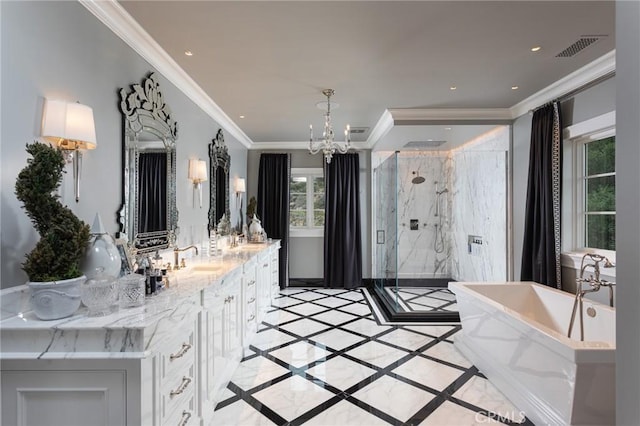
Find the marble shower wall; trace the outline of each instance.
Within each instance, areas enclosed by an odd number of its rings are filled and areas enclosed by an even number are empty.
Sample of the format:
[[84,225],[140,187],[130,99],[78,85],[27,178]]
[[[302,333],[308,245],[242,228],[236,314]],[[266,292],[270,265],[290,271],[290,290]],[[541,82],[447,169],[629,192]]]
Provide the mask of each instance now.
[[[451,152],[452,218],[450,238],[451,250],[451,278],[460,281],[505,281],[507,277],[507,160],[509,141],[509,127],[500,127]],[[481,237],[482,244],[473,244],[470,254],[469,235]]]
[[[398,154],[398,278],[446,278],[451,277],[450,267],[451,263],[451,246],[449,237],[451,221],[450,193],[444,193],[440,198],[440,214],[436,217],[436,181],[440,190],[449,186],[450,164],[451,164],[449,152],[403,152]],[[426,180],[420,184],[414,184],[411,180],[419,175]],[[418,230],[411,230],[411,220],[417,220]],[[434,250],[437,237],[439,246],[439,253]]]

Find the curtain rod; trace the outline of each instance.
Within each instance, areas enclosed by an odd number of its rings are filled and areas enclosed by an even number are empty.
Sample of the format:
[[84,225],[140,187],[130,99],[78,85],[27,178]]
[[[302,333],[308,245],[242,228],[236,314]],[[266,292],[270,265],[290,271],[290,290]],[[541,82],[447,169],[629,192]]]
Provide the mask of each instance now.
[[538,107],[532,109],[528,112],[533,113],[539,109],[551,104],[557,102],[561,103],[573,97],[578,94],[591,88],[615,76],[615,69],[609,72],[576,88],[571,90],[556,98]]

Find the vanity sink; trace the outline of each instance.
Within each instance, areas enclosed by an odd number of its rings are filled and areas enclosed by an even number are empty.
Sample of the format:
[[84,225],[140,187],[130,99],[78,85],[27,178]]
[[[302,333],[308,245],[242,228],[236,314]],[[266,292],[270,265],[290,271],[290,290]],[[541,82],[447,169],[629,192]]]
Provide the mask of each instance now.
[[193,271],[200,272],[218,272],[224,269],[225,265],[221,264],[209,263],[198,263],[200,264],[195,264],[189,268]]

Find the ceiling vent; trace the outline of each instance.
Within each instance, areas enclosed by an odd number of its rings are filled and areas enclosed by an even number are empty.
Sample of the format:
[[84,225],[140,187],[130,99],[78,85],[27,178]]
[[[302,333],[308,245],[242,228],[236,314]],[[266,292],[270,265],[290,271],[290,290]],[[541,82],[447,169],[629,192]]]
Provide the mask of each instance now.
[[574,56],[589,46],[595,43],[605,37],[607,35],[585,35],[580,37],[577,41],[572,44],[556,55],[556,57],[565,58]]
[[411,141],[404,145],[403,148],[413,149],[417,149],[434,148],[442,145],[446,143],[448,141],[442,140],[430,140],[428,141]]
[[362,134],[366,133],[369,129],[369,127],[351,127],[350,130],[351,134]]

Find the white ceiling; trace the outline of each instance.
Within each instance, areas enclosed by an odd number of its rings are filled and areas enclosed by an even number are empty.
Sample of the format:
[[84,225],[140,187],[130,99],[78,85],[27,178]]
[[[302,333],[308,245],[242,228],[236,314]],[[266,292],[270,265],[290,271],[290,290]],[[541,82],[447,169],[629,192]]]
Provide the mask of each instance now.
[[[323,100],[322,89],[333,88],[337,92],[332,100],[341,105],[331,114],[337,135],[348,122],[353,127],[367,127],[370,131],[352,140],[366,140],[387,109],[488,108],[509,108],[614,49],[614,1],[540,1],[408,1],[122,1],[123,7],[257,146],[264,142],[298,142],[307,140],[309,123],[321,130],[324,115],[315,105]],[[399,138],[437,139],[442,137],[428,131],[443,131],[443,126],[412,126],[413,133],[396,125],[375,149],[397,149],[407,141]],[[606,35],[601,40],[570,58],[555,58],[557,54],[584,35]],[[539,52],[530,52],[532,46],[542,46]],[[193,56],[185,56],[185,50],[193,51]]]

